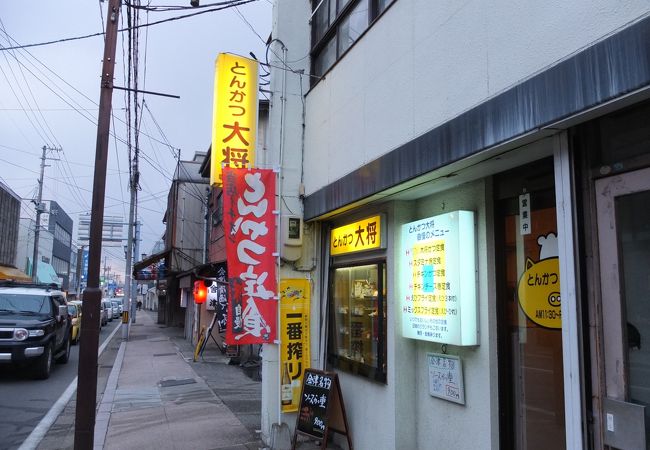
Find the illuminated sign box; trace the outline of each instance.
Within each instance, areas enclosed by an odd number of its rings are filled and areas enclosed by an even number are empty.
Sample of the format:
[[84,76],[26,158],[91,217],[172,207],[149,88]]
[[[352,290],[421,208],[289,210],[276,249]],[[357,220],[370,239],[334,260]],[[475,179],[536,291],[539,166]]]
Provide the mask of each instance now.
[[470,346],[478,344],[476,237],[473,211],[455,211],[402,225],[403,261],[401,265],[401,297],[402,332],[404,337],[461,346]]
[[215,63],[215,69],[211,155],[210,184],[222,186],[222,166],[227,166],[233,168],[247,168],[255,166],[255,145],[258,114],[257,110],[258,102],[257,98],[258,84],[258,65],[257,61],[231,54],[220,53]]
[[330,253],[332,256],[350,253],[381,248],[381,216],[377,215],[372,217],[367,218],[336,228],[331,231],[330,242]]

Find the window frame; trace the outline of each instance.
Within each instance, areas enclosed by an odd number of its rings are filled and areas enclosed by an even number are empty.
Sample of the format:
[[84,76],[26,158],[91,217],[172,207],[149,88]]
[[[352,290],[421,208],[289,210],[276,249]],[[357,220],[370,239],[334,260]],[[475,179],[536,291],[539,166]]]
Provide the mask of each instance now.
[[[327,345],[327,363],[328,367],[385,384],[387,383],[387,373],[388,369],[387,358],[388,319],[387,280],[387,258],[383,255],[372,258],[349,261],[332,261],[329,268],[329,282],[328,305],[329,323]],[[335,273],[337,269],[353,268],[362,266],[377,266],[377,320],[378,336],[376,349],[374,356],[377,362],[376,367],[340,355],[336,346],[334,336],[338,336],[338,328],[340,324],[337,320],[337,312],[334,298],[335,292]],[[380,310],[384,314],[379,314]]]
[[[312,85],[316,84],[326,73],[334,67],[337,63],[365,34],[374,24],[397,0],[389,0],[380,10],[380,0],[312,0],[312,8],[329,7],[333,2],[336,6],[337,11],[332,20],[332,14],[330,10],[327,11],[328,25],[320,38],[316,38],[318,29],[316,19],[317,13],[315,9],[312,9],[312,14],[310,22],[311,26],[311,73],[318,77],[311,77]],[[351,14],[360,2],[367,2],[368,6],[368,15],[366,28],[361,32],[355,41],[350,44],[347,48],[339,52],[339,36],[340,32],[339,28],[344,21],[349,18]],[[322,70],[322,73],[317,73],[315,69],[318,65],[319,57],[326,48],[332,39],[336,41],[334,43],[335,55],[334,60],[330,66]]]

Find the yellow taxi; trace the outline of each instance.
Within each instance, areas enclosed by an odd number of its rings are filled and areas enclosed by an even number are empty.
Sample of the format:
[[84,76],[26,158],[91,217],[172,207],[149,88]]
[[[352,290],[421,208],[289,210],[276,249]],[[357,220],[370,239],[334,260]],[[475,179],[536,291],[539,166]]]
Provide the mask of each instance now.
[[79,342],[81,329],[82,307],[82,302],[77,300],[73,300],[68,302],[68,311],[71,318],[72,326],[72,338],[71,343],[76,344]]

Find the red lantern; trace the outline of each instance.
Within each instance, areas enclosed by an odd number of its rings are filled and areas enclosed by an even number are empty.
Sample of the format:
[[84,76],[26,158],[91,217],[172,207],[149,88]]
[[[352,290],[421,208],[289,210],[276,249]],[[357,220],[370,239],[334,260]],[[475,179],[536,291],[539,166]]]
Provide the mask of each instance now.
[[194,289],[193,293],[194,297],[195,304],[202,304],[206,302],[207,296],[207,289],[203,281],[199,280],[194,282]]

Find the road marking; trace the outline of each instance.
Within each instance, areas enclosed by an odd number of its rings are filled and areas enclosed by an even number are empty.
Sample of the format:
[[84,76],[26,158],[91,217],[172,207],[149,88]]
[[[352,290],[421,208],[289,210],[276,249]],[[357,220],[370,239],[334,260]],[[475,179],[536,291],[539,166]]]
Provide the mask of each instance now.
[[[77,387],[77,377],[75,377],[67,388],[48,412],[21,445],[18,450],[34,450],[40,443],[74,394]],[[98,349],[98,358],[103,353],[120,326],[117,326]]]

